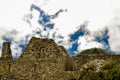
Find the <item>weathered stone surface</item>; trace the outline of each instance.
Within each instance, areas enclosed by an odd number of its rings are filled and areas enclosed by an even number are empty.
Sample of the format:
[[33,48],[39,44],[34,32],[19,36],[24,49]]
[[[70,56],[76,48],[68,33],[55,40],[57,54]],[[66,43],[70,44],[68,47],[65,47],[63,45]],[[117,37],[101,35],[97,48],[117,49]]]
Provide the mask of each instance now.
[[89,55],[85,55],[84,54],[76,56],[76,60],[77,70],[79,70],[83,64],[88,63],[86,62],[92,61],[97,59],[106,60],[104,61],[114,60],[118,62],[119,64],[120,62],[120,54],[104,54],[106,55],[95,54],[91,55],[93,54]]
[[90,61],[93,60],[98,59],[102,59],[106,61],[111,59],[115,60],[120,63],[120,55],[107,55],[109,54],[104,55],[100,55],[97,51],[98,50],[92,51],[94,52],[90,55],[80,55],[76,56],[76,60],[74,62],[72,59],[67,53],[63,46],[59,46],[51,39],[41,39],[33,37],[30,41],[26,48],[25,49],[22,55],[15,61],[12,60],[11,52],[9,43],[5,42],[4,44],[3,42],[2,56],[0,59],[0,79],[3,80],[77,80],[79,76],[79,71],[81,67],[81,65],[85,64]]
[[2,58],[12,60],[12,56],[11,52],[10,45],[8,42],[4,42],[3,44],[2,53]]
[[[58,73],[65,71],[69,71],[74,69],[74,63],[65,50],[62,46],[58,46],[52,39],[41,39],[33,37],[30,41],[23,53],[16,61],[7,60],[5,59],[11,58],[12,60],[10,47],[9,43],[4,43],[3,46],[3,50],[1,59],[0,64],[0,70],[2,78],[2,79],[8,77],[6,78],[13,79],[22,79],[41,80],[39,79],[46,80],[58,80],[57,76],[56,79],[53,79],[55,75],[60,77],[61,76],[63,76],[63,74],[61,75]],[[62,80],[62,77],[61,78],[60,80]],[[6,75],[8,76],[5,76]]]

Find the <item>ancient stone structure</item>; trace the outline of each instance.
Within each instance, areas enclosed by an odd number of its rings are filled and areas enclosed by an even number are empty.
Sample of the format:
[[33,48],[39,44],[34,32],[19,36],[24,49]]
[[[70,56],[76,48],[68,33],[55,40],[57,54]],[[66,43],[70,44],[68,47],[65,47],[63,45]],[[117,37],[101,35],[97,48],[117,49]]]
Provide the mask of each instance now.
[[51,39],[41,39],[33,37],[30,41],[26,48],[20,57],[15,61],[13,61],[11,55],[10,44],[7,42],[5,42],[3,43],[2,56],[0,59],[0,78],[2,79],[6,78],[7,79],[24,79],[29,80],[27,79],[38,80],[58,80],[58,77],[54,77],[57,76],[59,72],[60,73],[63,75],[64,74],[60,72],[69,71],[73,71],[75,69],[74,64],[74,63],[65,50],[62,46],[57,46],[57,44]]
[[3,52],[2,57],[4,59],[11,60],[12,58],[11,49],[10,48],[10,44],[7,42],[5,42],[3,43],[2,54]]
[[0,79],[3,80],[75,80],[75,78],[77,78],[79,74],[78,71],[82,65],[86,63],[91,60],[98,59],[102,59],[106,60],[113,59],[118,61],[119,63],[120,61],[120,55],[100,55],[96,48],[92,53],[91,55],[85,55],[83,54],[76,56],[76,60],[74,62],[72,59],[67,53],[63,46],[59,46],[51,39],[41,39],[33,37],[32,37],[29,43],[20,57],[16,61],[12,60],[11,50],[10,48],[10,44],[7,42],[5,42],[3,43],[2,56],[0,59]]
[[[77,66],[76,69],[77,70],[79,70],[81,66],[82,65],[90,61],[92,61],[97,59],[106,60],[104,61],[114,60],[118,62],[119,64],[120,62],[120,54],[111,54],[109,53],[103,54],[98,51],[98,49],[94,48],[92,52],[90,53],[92,54],[80,54],[76,56],[76,61],[75,61]],[[85,53],[84,51],[83,53]]]

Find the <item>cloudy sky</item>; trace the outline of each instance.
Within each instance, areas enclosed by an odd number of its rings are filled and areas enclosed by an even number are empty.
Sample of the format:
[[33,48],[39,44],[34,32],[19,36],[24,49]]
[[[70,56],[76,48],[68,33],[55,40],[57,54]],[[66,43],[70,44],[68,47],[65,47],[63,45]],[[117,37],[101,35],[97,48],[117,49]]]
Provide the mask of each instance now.
[[119,6],[120,1],[118,0],[0,0],[0,52],[1,54],[2,44],[3,42],[7,41],[11,43],[12,55],[15,57],[20,55],[29,41],[32,36],[38,37],[41,38],[53,38],[58,45],[63,45],[66,49],[70,55],[72,55],[82,50],[95,47],[100,48],[104,48],[114,53],[119,53],[120,51],[120,36],[119,38],[120,32],[120,4]]

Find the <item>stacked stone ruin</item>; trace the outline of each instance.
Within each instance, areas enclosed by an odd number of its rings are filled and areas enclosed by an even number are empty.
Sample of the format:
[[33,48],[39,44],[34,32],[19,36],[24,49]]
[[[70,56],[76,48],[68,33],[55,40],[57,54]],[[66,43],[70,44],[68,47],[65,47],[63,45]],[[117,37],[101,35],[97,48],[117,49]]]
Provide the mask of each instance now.
[[[10,48],[10,44],[8,42],[4,42],[3,44],[2,57],[0,59],[0,73],[1,79],[5,78],[14,79],[28,79],[37,80],[35,79],[42,80],[48,80],[48,78],[52,80],[54,80],[52,76],[59,72],[60,71],[72,71],[74,68],[73,63],[74,63],[65,50],[62,46],[58,46],[52,39],[41,39],[33,37],[30,41],[26,48],[20,57],[15,61],[12,60],[11,52]],[[69,65],[71,66],[68,66]]]
[[70,80],[71,75],[78,76],[76,75],[80,75],[76,72],[80,69],[81,65],[82,65],[86,63],[90,60],[99,59],[105,59],[103,60],[109,59],[113,59],[118,61],[119,63],[120,61],[120,55],[100,55],[98,51],[97,53],[97,49],[93,51],[91,55],[85,55],[83,54],[76,56],[76,60],[74,62],[72,59],[67,53],[64,47],[63,46],[59,46],[51,39],[41,39],[33,37],[32,37],[22,54],[16,61],[12,60],[12,56],[10,46],[11,45],[7,42],[5,42],[3,43],[2,56],[0,59],[0,79],[2,80],[6,79],[7,80]]

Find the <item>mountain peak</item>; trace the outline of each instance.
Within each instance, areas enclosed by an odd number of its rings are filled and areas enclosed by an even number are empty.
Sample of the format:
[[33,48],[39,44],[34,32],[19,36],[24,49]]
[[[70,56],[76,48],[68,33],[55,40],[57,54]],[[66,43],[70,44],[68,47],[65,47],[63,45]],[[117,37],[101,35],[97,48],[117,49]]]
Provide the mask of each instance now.
[[80,52],[79,54],[110,54],[107,50],[100,48],[90,48],[92,49],[87,49]]

